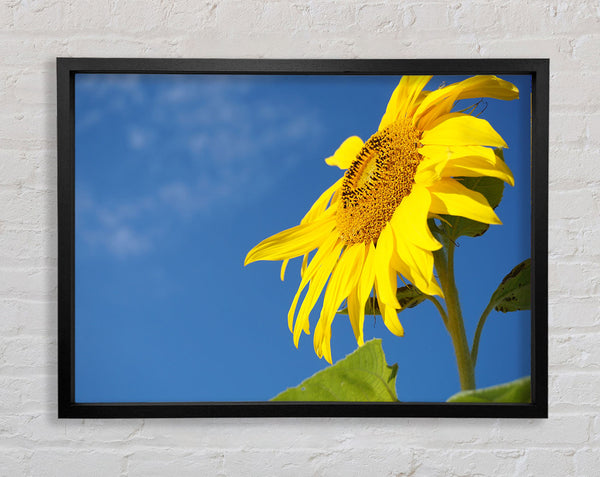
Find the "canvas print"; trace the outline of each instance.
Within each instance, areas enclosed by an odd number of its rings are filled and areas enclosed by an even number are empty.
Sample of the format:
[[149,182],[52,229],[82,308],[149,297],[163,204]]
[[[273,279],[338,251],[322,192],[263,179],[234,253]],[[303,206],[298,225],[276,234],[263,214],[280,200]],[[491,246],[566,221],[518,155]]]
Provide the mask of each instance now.
[[75,403],[189,402],[274,402],[527,403],[531,401],[531,75],[383,75],[115,74],[85,73],[75,75]]

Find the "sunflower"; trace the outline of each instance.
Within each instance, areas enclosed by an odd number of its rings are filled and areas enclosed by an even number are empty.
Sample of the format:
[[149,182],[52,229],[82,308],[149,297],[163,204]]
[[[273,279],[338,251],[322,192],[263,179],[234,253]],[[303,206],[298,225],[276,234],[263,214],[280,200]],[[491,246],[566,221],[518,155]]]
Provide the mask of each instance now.
[[[405,282],[410,282],[426,295],[444,296],[434,274],[434,251],[443,247],[430,232],[427,220],[440,214],[459,216],[488,224],[502,224],[483,195],[462,185],[455,177],[490,176],[515,185],[511,171],[492,148],[506,148],[507,144],[486,120],[461,112],[451,112],[455,102],[461,99],[485,97],[506,100],[518,99],[518,90],[513,84],[493,76],[476,76],[433,91],[423,90],[432,76],[403,76],[392,94],[377,131],[364,143],[357,135],[347,138],[326,162],[346,172],[317,199],[298,225],[269,237],[250,250],[244,264],[260,260],[284,261],[280,272],[283,281],[288,259],[303,256],[301,282],[288,312],[288,322],[296,348],[302,331],[310,335],[309,315],[324,289],[323,305],[314,333],[315,354],[331,363],[331,325],[340,306],[346,299],[349,318],[359,347],[364,343],[363,331],[365,304],[374,289],[384,323],[394,335],[402,336],[404,332],[396,312],[402,308],[396,297],[398,276]],[[296,313],[301,293],[308,286],[300,307]],[[309,259],[309,254],[316,249],[316,253]]]

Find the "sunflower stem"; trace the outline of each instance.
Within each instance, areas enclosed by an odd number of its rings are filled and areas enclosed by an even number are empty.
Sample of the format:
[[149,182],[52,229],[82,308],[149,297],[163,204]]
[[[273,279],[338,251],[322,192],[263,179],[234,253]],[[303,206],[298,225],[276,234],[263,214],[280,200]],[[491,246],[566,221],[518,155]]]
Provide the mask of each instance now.
[[488,315],[494,308],[494,304],[490,302],[482,314],[479,320],[474,337],[472,346],[471,350],[471,357],[474,367],[476,366],[479,344],[482,331]]
[[447,328],[452,340],[455,352],[461,388],[461,390],[468,390],[475,389],[475,376],[473,363],[466,334],[455,280],[454,269],[454,259],[455,245],[451,240],[447,240],[442,249],[434,253],[435,265],[443,292],[445,297],[447,313]]

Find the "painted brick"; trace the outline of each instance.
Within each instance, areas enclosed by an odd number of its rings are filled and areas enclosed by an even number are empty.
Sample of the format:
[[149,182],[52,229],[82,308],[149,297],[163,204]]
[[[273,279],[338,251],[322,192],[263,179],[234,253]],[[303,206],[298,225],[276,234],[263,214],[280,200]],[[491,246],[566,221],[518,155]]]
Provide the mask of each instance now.
[[128,1],[116,0],[111,7],[111,30],[115,32],[140,33],[146,33],[155,31],[161,28],[165,17],[162,2],[145,2],[142,0],[134,0]]
[[[574,67],[574,61],[572,57],[572,47],[569,42],[569,37],[555,37],[551,38],[539,37],[533,37],[526,40],[516,37],[515,38],[489,39],[484,35],[480,41],[481,45],[480,54],[485,57],[524,58],[531,57],[550,58],[553,72],[565,70]],[[553,95],[550,102],[554,101]]]
[[554,400],[559,403],[572,405],[583,405],[588,406],[588,409],[592,408],[598,408],[600,404],[598,400],[598,391],[600,384],[600,373],[596,372],[578,372],[570,371],[568,372],[549,376],[549,391],[552,395]]
[[376,3],[374,4],[366,4],[358,8],[357,15],[357,22],[360,29],[372,33],[389,32],[399,31],[404,25],[404,21],[405,11],[400,4],[391,3],[389,4]]
[[587,117],[580,114],[570,114],[554,114],[550,121],[550,134],[553,139],[562,143],[571,143],[580,142],[586,137],[587,121]]
[[56,126],[55,120],[51,117],[47,116],[44,111],[39,111],[35,108],[30,107],[23,105],[19,105],[16,110],[8,114],[2,114],[0,111],[0,140],[6,141],[7,146],[13,145],[17,148],[30,141],[34,138],[44,137],[47,133],[54,133]]
[[163,24],[163,28],[173,31],[188,31],[191,23],[195,25],[198,29],[210,26],[214,26],[216,22],[216,11],[218,6],[218,2],[212,1],[201,1],[193,3],[190,9],[190,4],[170,3],[163,4],[163,13],[164,19]]
[[544,2],[539,0],[520,3],[506,2],[500,10],[500,22],[527,36],[535,36],[543,31],[555,34],[576,34],[596,32],[599,25],[598,13],[594,9],[592,2],[565,2],[561,0],[556,0],[549,2]]
[[600,417],[596,416],[595,416],[593,420],[591,430],[592,438],[590,444],[595,445],[597,448],[599,443],[600,445]]
[[527,452],[522,464],[515,475],[531,476],[532,477],[543,475],[559,475],[564,476],[571,475],[575,475],[574,450],[536,449],[531,449]]
[[[56,83],[55,79],[56,75],[55,67],[53,64],[50,68],[46,68],[38,71],[26,70],[16,76],[13,91],[14,96],[19,103],[25,105],[36,104],[50,105],[52,112],[56,101]],[[26,110],[22,113],[25,119]],[[47,111],[49,109],[43,108]]]
[[47,392],[44,381],[36,377],[30,377],[26,378],[0,375],[0,409],[3,414],[27,414],[39,412],[46,408],[48,404],[56,405],[57,400],[50,397]]
[[56,153],[53,151],[29,151],[5,149],[0,149],[0,186],[17,186],[17,188],[21,188],[25,187],[29,189],[52,190],[56,189]]
[[114,3],[109,0],[79,0],[75,2],[67,2],[65,15],[62,19],[62,24],[65,29],[73,31],[81,31],[83,32],[91,30],[101,31],[110,28],[114,12],[112,7]]
[[4,189],[0,189],[0,200],[3,201],[3,220],[7,227],[20,225],[26,228],[37,227],[45,229],[49,228],[50,224],[56,221],[56,192],[52,190],[38,190],[15,187]]
[[548,267],[549,293],[556,296],[561,296],[570,295],[574,297],[583,297],[591,295],[598,295],[599,291],[600,277],[597,273],[598,267],[595,263],[584,262],[578,263],[555,262],[551,261]]
[[[556,105],[560,105],[579,106],[571,110],[575,112],[583,110],[589,113],[598,111],[600,100],[592,84],[600,75],[597,71],[586,71],[586,69],[579,66],[572,65],[571,68],[559,69],[553,64],[550,90],[551,94],[550,99],[551,104]],[[554,143],[558,146],[561,143]]]
[[0,5],[0,23],[7,31],[13,27],[14,20],[13,16],[14,4],[7,2],[3,2]]
[[600,370],[600,333],[584,333],[580,334],[569,333],[550,337],[550,342],[549,365],[559,367],[568,367],[571,369]]
[[562,220],[559,225],[553,227],[549,231],[549,254],[552,256],[565,256],[563,255],[577,256],[583,254],[584,240],[583,236],[584,232],[576,224],[577,220]]
[[[2,37],[2,42],[0,42],[0,54],[4,60],[2,62],[5,67],[10,66],[16,66],[21,68],[14,73],[33,67],[38,68],[44,64],[48,65],[56,56],[65,56],[66,52],[65,47],[69,38],[66,34],[63,38],[55,38],[38,35],[32,33],[26,36],[10,34]],[[13,108],[17,107],[13,103]]]
[[144,422],[138,419],[126,420],[119,419],[115,420],[69,420],[64,423],[64,438],[74,445],[80,445],[84,446],[94,442],[100,445],[121,445],[125,443],[139,443],[143,444],[148,443],[147,439],[140,438],[140,432],[144,426]]
[[269,451],[248,450],[244,449],[225,453],[224,458],[224,475],[239,475],[247,473],[250,468],[249,475],[276,475],[281,469],[287,475],[300,477],[306,475],[330,477],[341,475],[369,475],[373,468],[383,467],[393,469],[398,475],[407,474],[414,469],[411,449],[361,447],[349,449],[325,450],[320,448],[306,449],[293,449],[285,455],[273,454]]
[[589,145],[587,141],[585,143],[579,144],[574,144],[569,147],[553,148],[550,153],[550,166],[551,176],[550,183],[554,185],[571,184],[576,188],[588,187],[595,190],[596,188],[595,184],[586,185],[600,176],[600,163],[596,160],[597,154],[596,150]]
[[598,307],[597,298],[586,296],[579,298],[572,297],[568,299],[557,300],[552,302],[549,307],[549,325],[552,329],[563,328],[567,328],[570,332],[578,328],[597,327],[600,323],[600,310]]
[[445,2],[423,2],[421,3],[415,3],[410,5],[409,10],[416,20],[410,24],[410,29],[416,33],[421,32],[434,31],[440,33],[451,31],[455,33],[456,29],[450,17],[454,14],[455,10],[451,5]]
[[596,474],[600,468],[600,448],[589,448],[578,449],[575,454],[574,458],[575,468],[575,474],[579,476],[592,476]]
[[[585,35],[580,37],[573,41],[573,57],[580,62],[580,63],[584,68],[588,68],[597,62],[598,44],[600,44],[600,35],[596,33],[596,34]],[[599,25],[600,27],[600,20]]]
[[31,458],[31,463],[32,475],[42,475],[45,477],[78,477],[83,476],[96,477],[115,476],[120,475],[124,465],[124,456],[120,454],[124,451],[101,451],[93,449],[70,449],[68,446],[63,448],[36,450]]
[[352,31],[356,24],[356,8],[354,4],[350,2],[343,2],[337,1],[335,2],[314,2],[310,4],[311,25],[321,31],[330,31],[339,32]]
[[554,217],[561,218],[575,219],[583,217],[590,217],[597,216],[600,209],[600,192],[591,188],[581,188],[583,189],[568,191],[562,191],[559,193],[550,195],[549,202],[549,207]]
[[[490,440],[496,446],[507,449],[521,449],[529,447],[552,445],[555,440],[554,429],[560,429],[560,440],[563,445],[578,445],[586,442],[590,439],[589,430],[591,418],[587,416],[570,415],[566,416],[560,415],[553,415],[549,421],[539,420],[509,421],[502,421]],[[552,394],[551,399],[557,397]],[[554,388],[549,392],[553,394]]]
[[2,449],[0,452],[0,477],[26,477],[31,476],[31,467],[30,463],[33,452],[32,450],[18,449]]
[[582,237],[583,247],[583,255],[587,257],[594,257],[600,255],[600,226],[593,226],[595,227],[583,231]]
[[43,0],[34,2],[15,2],[13,9],[14,30],[36,31],[54,31],[60,29],[61,23],[66,11],[64,2],[48,0]]
[[49,299],[54,297],[51,294],[55,292],[57,284],[56,269],[38,269],[17,268],[15,269],[6,268],[1,270],[0,277],[0,297],[5,298]]
[[600,113],[592,114],[587,117],[587,122],[586,137],[589,141],[589,142],[597,145],[600,144]]
[[53,372],[57,362],[56,345],[56,338],[43,336],[44,337],[23,335],[4,339],[0,345],[0,375],[5,374],[11,375],[31,373],[32,374],[44,374],[52,370]]
[[470,33],[480,30],[485,30],[488,37],[496,38],[502,35],[504,27],[503,23],[498,21],[499,9],[502,7],[494,3],[467,2],[455,4],[453,10],[449,7],[450,13],[457,27],[459,32]]
[[[223,473],[224,453],[217,451],[204,451],[200,449],[191,449],[181,450],[166,448],[148,448],[134,451],[127,456],[127,476],[132,477],[144,477],[154,475],[172,475],[175,468],[178,477],[193,477],[203,475],[219,476],[232,475]],[[251,466],[247,466],[243,474],[251,476]]]
[[0,301],[0,314],[3,318],[0,324],[0,333],[5,337],[23,334],[46,335],[53,333],[56,327],[56,302],[50,301],[46,299],[37,300],[13,298],[2,298]]
[[483,450],[472,450],[454,449],[442,451],[420,449],[415,452],[416,475],[422,476],[435,475],[445,476],[450,475],[463,476],[476,475],[511,476],[518,475],[516,471],[526,451],[522,450],[497,450],[493,449]]
[[68,40],[65,46],[65,56],[82,57],[92,57],[99,56],[98,51],[107,51],[107,49],[112,48],[120,53],[107,56],[130,57],[166,57],[175,56],[174,51],[178,41],[177,39],[154,38],[148,39],[138,39],[125,36],[109,40],[103,37],[75,37]]
[[40,265],[47,264],[50,258],[54,256],[57,243],[57,237],[56,233],[43,230],[31,230],[23,231],[12,229],[4,230],[0,239],[0,262],[3,266],[16,268],[35,264]]

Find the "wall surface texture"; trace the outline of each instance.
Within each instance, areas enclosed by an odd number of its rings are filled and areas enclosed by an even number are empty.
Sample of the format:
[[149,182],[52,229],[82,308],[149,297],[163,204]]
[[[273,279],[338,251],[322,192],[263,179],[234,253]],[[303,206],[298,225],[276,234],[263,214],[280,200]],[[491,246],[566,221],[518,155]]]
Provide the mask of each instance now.
[[[600,475],[600,121],[600,3],[596,0],[507,0],[414,1],[356,0],[187,0],[183,1],[65,0],[5,0],[0,3],[0,383],[0,476],[155,476],[240,475],[343,476],[348,475],[429,476]],[[338,419],[111,420],[57,420],[57,314],[56,109],[55,57],[59,56],[308,58],[455,58],[549,57],[551,61],[550,118],[550,234],[549,279],[550,418],[546,420]]]

